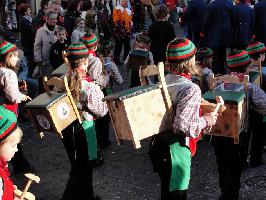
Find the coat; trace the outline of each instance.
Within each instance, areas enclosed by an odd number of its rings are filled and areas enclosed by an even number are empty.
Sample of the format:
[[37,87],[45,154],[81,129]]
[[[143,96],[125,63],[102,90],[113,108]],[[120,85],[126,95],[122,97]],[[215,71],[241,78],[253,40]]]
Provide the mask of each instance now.
[[23,16],[22,16],[20,21],[21,39],[21,44],[23,48],[24,53],[26,56],[29,55],[33,54],[34,35],[32,32],[32,22]]
[[36,34],[34,45],[34,58],[35,62],[50,63],[50,51],[52,44],[53,44],[57,41],[57,37],[55,35],[55,31],[50,31],[46,25],[46,23],[44,26],[39,29],[38,30]]
[[240,4],[233,6],[231,18],[231,25],[233,33],[233,46],[236,47],[240,47],[247,46],[250,41],[251,40],[254,33],[254,17],[252,8],[251,8],[246,4],[240,3]]
[[182,18],[182,22],[187,23],[191,31],[191,37],[189,38],[196,46],[199,44],[200,38],[200,32],[204,23],[207,11],[207,5],[204,0],[190,0],[189,2],[188,0],[188,5],[186,10]]
[[232,40],[232,34],[230,22],[230,17],[232,10],[233,5],[231,0],[216,0],[212,2],[211,2],[208,7],[208,11],[202,32],[207,46],[211,48],[215,47],[228,46],[231,44]]
[[261,0],[254,6],[255,16],[255,21],[256,25],[255,30],[256,39],[265,44],[266,44],[266,10],[266,0]]

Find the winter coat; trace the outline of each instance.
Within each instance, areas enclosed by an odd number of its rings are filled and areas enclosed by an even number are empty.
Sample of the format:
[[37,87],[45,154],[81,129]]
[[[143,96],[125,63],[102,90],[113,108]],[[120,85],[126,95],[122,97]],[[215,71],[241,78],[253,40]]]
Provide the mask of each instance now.
[[26,18],[27,17],[22,16],[20,21],[21,39],[21,44],[23,48],[24,53],[27,57],[27,55],[31,55],[33,53],[34,35],[32,32],[32,22]]
[[189,2],[188,0],[188,5],[186,11],[183,16],[182,18],[182,22],[187,23],[191,31],[191,38],[190,38],[195,45],[199,45],[198,44],[200,40],[200,32],[204,23],[207,12],[207,5],[204,0],[190,0]]
[[256,22],[255,30],[255,34],[257,39],[265,44],[266,44],[266,11],[266,0],[261,0],[254,6],[255,16],[255,24]]
[[240,3],[240,4],[233,6],[232,14],[231,19],[231,25],[233,33],[233,46],[236,47],[247,46],[251,39],[253,34],[254,34],[254,17],[252,8],[251,8],[246,4]]
[[233,5],[231,0],[216,0],[212,2],[211,2],[209,6],[208,7],[208,13],[206,17],[205,24],[204,22],[202,33],[204,34],[204,38],[207,46],[211,48],[215,47],[228,46],[231,44],[232,40],[232,34],[230,20]]
[[47,26],[46,23],[44,26],[39,29],[38,30],[36,34],[34,45],[34,58],[35,62],[41,62],[50,63],[50,51],[52,44],[56,42],[57,40],[56,36],[55,35],[55,31],[50,31]]

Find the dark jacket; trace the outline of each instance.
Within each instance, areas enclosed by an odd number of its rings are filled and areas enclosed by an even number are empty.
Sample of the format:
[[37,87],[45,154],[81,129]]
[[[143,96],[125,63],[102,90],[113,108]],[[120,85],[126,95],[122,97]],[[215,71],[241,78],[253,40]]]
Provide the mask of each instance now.
[[64,43],[61,43],[58,41],[51,46],[50,55],[50,64],[52,65],[53,69],[56,69],[57,68],[64,63],[63,56],[62,57],[62,52],[66,50],[68,48],[69,44],[67,40],[66,39]]
[[32,24],[29,20],[22,16],[20,21],[21,33],[21,44],[23,48],[24,53],[26,56],[31,55],[33,55],[33,50],[34,38],[34,34],[32,32]]
[[233,33],[233,47],[237,48],[238,47],[244,47],[248,45],[248,44],[251,40],[254,33],[254,17],[252,8],[251,8],[246,4],[240,3],[240,4],[233,6],[231,18],[231,25]]
[[266,0],[261,0],[254,6],[255,16],[255,21],[256,25],[255,30],[255,34],[257,39],[265,44],[266,44],[266,11]]
[[231,0],[214,0],[208,7],[208,13],[203,27],[203,31],[205,41],[207,46],[211,48],[215,47],[228,46],[231,44],[232,40],[232,34],[230,21],[230,17],[232,10],[233,5]]
[[150,51],[152,52],[154,59],[155,64],[156,64],[161,61],[165,61],[166,59],[166,52],[167,44],[172,40],[175,38],[175,33],[173,25],[172,26],[169,22],[163,21],[158,21],[156,22],[150,26],[148,33],[149,36],[151,40]]
[[42,27],[46,22],[45,15],[44,11],[41,9],[40,9],[37,14],[37,15],[34,16],[32,22],[32,30],[34,34],[35,35],[38,29]]
[[190,0],[189,2],[188,0],[188,5],[186,11],[183,16],[182,19],[183,22],[188,24],[189,27],[192,33],[191,32],[191,36],[189,39],[196,45],[200,44],[199,43],[200,37],[200,32],[204,23],[207,12],[207,5],[204,0]]

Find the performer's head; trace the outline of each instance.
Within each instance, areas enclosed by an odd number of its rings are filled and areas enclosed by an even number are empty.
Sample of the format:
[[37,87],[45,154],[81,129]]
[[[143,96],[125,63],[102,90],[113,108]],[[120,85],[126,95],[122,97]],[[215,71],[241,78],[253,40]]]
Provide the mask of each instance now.
[[250,43],[249,44],[247,48],[247,51],[249,55],[252,58],[250,59],[256,60],[261,59],[262,62],[264,62],[265,58],[266,48],[264,44],[258,41],[253,41]]
[[250,56],[249,56],[247,51],[243,50],[234,50],[227,56],[226,60],[228,69],[230,69],[231,72],[238,72],[242,73],[246,72],[247,68],[251,61]]
[[196,47],[195,46],[189,39],[185,38],[181,38],[179,39],[177,38],[168,43],[166,52],[166,56],[167,60],[170,65],[170,71],[179,73],[192,74],[198,74],[198,71],[195,62]]
[[84,44],[82,43],[73,43],[68,47],[66,55],[68,61],[69,73],[68,79],[69,85],[70,90],[73,97],[76,101],[79,101],[82,77],[86,75],[87,70],[89,62],[88,55],[88,50]]
[[16,45],[13,44],[4,40],[0,41],[0,67],[6,67],[10,69],[15,70],[17,66],[17,63],[19,59],[18,57],[18,53]]
[[98,39],[95,34],[91,33],[87,33],[82,37],[82,41],[86,47],[90,50],[95,51],[97,50],[98,40]]
[[196,53],[196,58],[197,60],[200,64],[201,65],[205,67],[210,67],[211,69],[213,58],[213,53],[211,49],[206,47],[205,47],[198,49]]
[[18,150],[17,148],[17,144],[20,143],[21,137],[22,137],[22,133],[21,129],[17,126],[17,120],[16,115],[12,112],[0,106],[0,159],[6,161],[10,161]]
[[110,40],[107,40],[103,41],[100,49],[100,53],[105,57],[109,57],[111,55],[113,48],[112,42]]
[[149,37],[146,33],[143,32],[143,33],[138,34],[135,41],[135,47],[138,48],[142,49],[146,49],[148,50],[150,46],[151,41]]

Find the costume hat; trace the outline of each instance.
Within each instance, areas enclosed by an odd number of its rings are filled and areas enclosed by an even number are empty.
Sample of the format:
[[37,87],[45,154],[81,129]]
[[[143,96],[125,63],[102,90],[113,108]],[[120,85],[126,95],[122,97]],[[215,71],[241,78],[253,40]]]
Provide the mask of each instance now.
[[247,51],[241,50],[234,50],[227,58],[227,60],[226,58],[228,68],[234,68],[244,66],[242,67],[249,65],[251,61],[250,56],[249,56]]
[[16,129],[17,125],[17,118],[15,114],[13,112],[6,109],[2,106],[0,106],[0,142],[4,140],[6,138]]

